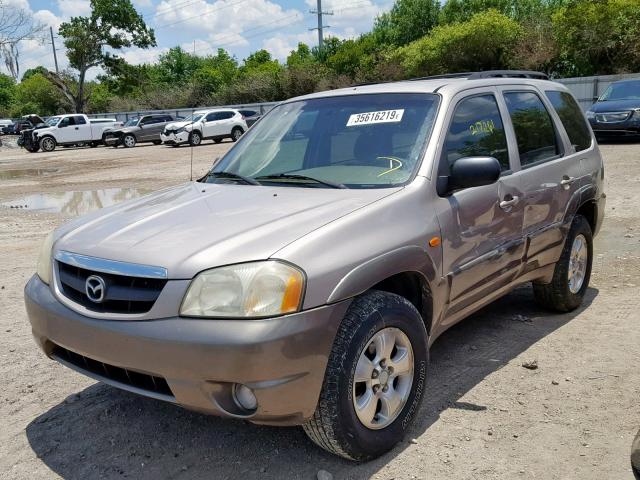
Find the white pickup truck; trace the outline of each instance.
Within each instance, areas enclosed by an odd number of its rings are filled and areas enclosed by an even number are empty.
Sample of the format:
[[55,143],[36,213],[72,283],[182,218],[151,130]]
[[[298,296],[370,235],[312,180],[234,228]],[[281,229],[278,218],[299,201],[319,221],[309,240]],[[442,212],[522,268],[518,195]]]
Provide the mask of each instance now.
[[106,129],[122,126],[122,122],[112,119],[89,119],[85,114],[67,114],[48,118],[45,122],[38,124],[35,128],[22,131],[22,139],[18,143],[29,151],[34,153],[41,149],[46,152],[51,152],[59,145],[76,145],[87,144],[93,147],[103,143],[103,134]]

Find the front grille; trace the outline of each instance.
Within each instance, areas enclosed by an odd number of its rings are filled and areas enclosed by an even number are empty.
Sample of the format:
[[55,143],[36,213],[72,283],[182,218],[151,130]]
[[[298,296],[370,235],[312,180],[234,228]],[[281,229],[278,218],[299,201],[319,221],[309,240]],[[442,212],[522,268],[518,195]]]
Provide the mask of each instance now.
[[[62,293],[69,299],[91,311],[103,313],[136,314],[146,313],[151,309],[159,296],[167,280],[118,275],[92,271],[57,261],[59,282]],[[86,295],[86,279],[93,274],[103,279],[105,284],[104,298],[99,304],[93,301]]]
[[55,345],[51,353],[52,357],[74,366],[81,371],[86,372],[95,376],[142,390],[153,393],[174,398],[173,394],[165,379],[160,377],[142,373],[128,369],[107,364],[76,353],[58,345]]

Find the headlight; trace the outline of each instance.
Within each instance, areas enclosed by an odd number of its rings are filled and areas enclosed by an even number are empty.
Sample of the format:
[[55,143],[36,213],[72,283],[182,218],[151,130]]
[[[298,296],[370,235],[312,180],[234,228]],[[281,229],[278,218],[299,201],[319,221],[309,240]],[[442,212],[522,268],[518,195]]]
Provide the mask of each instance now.
[[277,261],[262,261],[234,265],[207,270],[197,275],[191,283],[184,298],[180,310],[180,315],[196,317],[245,318],[275,316],[300,311],[304,289],[304,275],[300,270],[290,265]]
[[53,230],[46,237],[41,246],[37,264],[37,274],[44,283],[50,284],[52,273],[52,259],[51,257],[53,241]]
[[594,119],[596,115],[594,111],[588,110],[586,113],[587,120],[588,119]]

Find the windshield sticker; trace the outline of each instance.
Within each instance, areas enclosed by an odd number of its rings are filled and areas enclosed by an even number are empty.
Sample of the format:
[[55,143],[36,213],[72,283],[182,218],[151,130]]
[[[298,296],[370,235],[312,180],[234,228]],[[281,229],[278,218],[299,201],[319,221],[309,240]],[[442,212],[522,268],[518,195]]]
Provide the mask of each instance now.
[[395,110],[390,110],[369,112],[354,114],[351,115],[346,125],[347,127],[361,125],[384,123],[396,123],[401,121],[404,113],[404,109],[397,109]]

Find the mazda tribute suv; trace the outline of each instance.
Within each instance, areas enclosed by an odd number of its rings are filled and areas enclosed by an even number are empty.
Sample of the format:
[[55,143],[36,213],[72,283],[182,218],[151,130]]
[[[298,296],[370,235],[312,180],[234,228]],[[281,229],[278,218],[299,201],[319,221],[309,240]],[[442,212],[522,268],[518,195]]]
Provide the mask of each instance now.
[[421,400],[431,394],[426,384],[430,346],[446,329],[520,285],[532,282],[535,299],[548,309],[566,313],[579,307],[588,288],[593,256],[593,238],[602,223],[605,199],[603,161],[588,123],[568,89],[538,73],[500,71],[359,86],[295,98],[281,103],[245,134],[199,181],[173,187],[80,217],[50,233],[41,249],[36,273],[25,287],[26,306],[36,341],[47,356],[75,370],[113,386],[203,412],[270,425],[300,425],[317,445],[335,454],[358,461],[374,458],[394,447],[420,412]]

